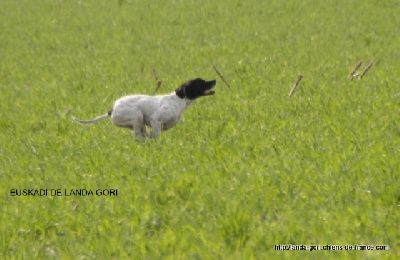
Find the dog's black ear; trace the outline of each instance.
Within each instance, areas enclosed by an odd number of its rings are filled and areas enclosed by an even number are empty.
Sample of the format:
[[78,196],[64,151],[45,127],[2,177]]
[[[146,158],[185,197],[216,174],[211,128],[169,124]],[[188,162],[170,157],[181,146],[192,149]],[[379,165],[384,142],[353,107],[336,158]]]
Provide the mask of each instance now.
[[187,83],[183,83],[185,84],[181,85],[181,87],[175,90],[176,94],[179,98],[184,98],[186,97],[185,88],[187,87]]

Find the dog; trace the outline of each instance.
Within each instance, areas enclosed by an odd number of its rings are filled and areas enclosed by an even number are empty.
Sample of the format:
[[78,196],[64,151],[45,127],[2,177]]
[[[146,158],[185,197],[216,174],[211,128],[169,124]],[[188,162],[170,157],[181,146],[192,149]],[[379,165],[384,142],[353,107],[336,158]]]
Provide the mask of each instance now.
[[[200,78],[196,78],[183,84],[172,93],[167,95],[157,95],[153,96],[145,95],[135,95],[125,96],[115,101],[113,108],[106,114],[98,117],[92,120],[84,120],[73,118],[74,121],[83,124],[92,124],[111,116],[111,121],[114,125],[132,130],[137,138],[143,140],[147,137],[154,138],[158,138],[162,132],[170,129],[178,123],[183,112],[198,98],[204,96],[209,96],[215,94],[214,88],[216,84],[216,80],[207,81]],[[150,127],[153,131],[149,134],[146,127]]]

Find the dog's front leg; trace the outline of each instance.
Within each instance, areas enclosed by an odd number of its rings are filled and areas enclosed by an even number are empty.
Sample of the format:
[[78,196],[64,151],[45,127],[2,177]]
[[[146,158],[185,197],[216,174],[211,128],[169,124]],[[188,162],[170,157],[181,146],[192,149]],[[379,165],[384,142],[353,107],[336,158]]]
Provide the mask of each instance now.
[[180,118],[178,117],[176,118],[174,118],[168,121],[163,124],[162,125],[162,131],[166,131],[170,129],[176,125],[179,121]]
[[162,124],[160,120],[157,118],[151,118],[150,122],[152,130],[151,135],[150,133],[150,138],[158,138],[160,136],[161,132],[161,128]]

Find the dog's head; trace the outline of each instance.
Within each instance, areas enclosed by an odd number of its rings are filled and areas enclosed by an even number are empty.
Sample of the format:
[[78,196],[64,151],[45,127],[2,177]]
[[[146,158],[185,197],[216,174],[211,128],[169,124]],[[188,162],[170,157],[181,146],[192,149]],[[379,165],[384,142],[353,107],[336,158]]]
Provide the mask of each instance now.
[[200,78],[198,78],[189,81],[185,83],[179,88],[175,90],[177,96],[181,98],[186,98],[192,100],[204,96],[212,95],[215,94],[215,91],[211,90],[216,84],[216,80],[206,81]]

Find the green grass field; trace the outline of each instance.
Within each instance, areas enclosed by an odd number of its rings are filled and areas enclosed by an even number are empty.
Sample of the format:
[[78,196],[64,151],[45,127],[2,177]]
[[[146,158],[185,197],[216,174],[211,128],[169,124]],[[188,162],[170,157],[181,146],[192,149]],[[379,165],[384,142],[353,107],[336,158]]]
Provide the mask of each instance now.
[[[395,258],[400,256],[400,4],[398,0],[346,1],[289,0],[251,1],[232,0],[214,1],[62,0],[0,0],[0,7],[0,259],[52,258],[59,259],[214,259],[321,258]],[[196,77],[217,80],[216,95],[199,99],[185,113],[180,124],[157,139],[145,143],[135,142],[130,131],[113,126],[109,120],[88,127],[73,123],[71,116],[87,119],[106,113],[119,96],[137,93],[154,94],[156,83],[153,68],[163,82],[157,93],[170,93],[182,83]],[[389,251],[274,251],[274,245],[390,245]],[[11,189],[86,189],[95,192],[90,196],[11,196]],[[349,74],[360,60],[364,60],[361,71],[373,60],[374,64],[362,79],[349,80]],[[96,196],[97,189],[118,189],[118,196]],[[287,95],[299,74],[304,76],[293,97]],[[214,64],[232,87],[226,86],[213,69]]]

